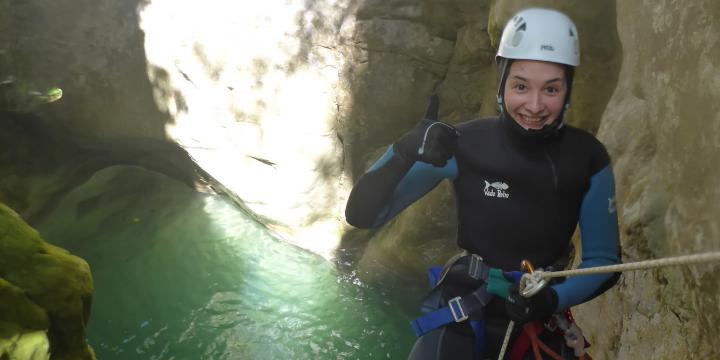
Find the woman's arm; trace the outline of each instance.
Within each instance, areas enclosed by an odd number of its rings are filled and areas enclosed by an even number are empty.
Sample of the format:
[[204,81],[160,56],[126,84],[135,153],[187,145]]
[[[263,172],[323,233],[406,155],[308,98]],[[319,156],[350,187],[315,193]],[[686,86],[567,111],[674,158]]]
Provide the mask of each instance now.
[[[619,236],[615,199],[614,178],[610,163],[591,177],[590,186],[583,199],[580,211],[579,224],[580,223],[582,260],[578,267],[585,268],[616,264],[620,263]],[[552,287],[558,294],[558,310],[564,309],[590,300],[598,296],[616,284],[619,273],[609,274],[584,275],[569,278],[564,282]]]
[[419,161],[407,160],[395,152],[394,147],[390,146],[381,158],[363,174],[353,188],[349,197],[345,212],[347,223],[359,228],[371,228],[378,227],[390,220],[405,208],[431,190],[441,181],[445,178],[454,178],[457,174],[457,165],[454,157],[449,159],[444,166],[438,167]]

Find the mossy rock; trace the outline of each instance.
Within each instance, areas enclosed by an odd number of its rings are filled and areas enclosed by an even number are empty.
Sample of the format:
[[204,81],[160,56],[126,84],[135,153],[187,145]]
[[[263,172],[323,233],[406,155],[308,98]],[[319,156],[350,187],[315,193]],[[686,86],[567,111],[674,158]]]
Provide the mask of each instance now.
[[7,338],[19,333],[31,330],[47,330],[49,326],[49,321],[46,312],[40,307],[28,299],[24,291],[5,280],[0,277],[0,338]]
[[[21,303],[21,293],[31,302],[44,310],[47,318],[43,317],[42,312],[26,302],[23,309],[30,317],[23,322],[4,326],[5,331],[9,331],[12,327],[47,328],[53,359],[95,359],[94,353],[85,340],[85,331],[90,312],[92,293],[92,280],[88,264],[83,260],[60,248],[44,242],[36,231],[28,225],[12,210],[0,202],[0,276],[3,280],[0,284],[0,301],[16,302]],[[4,302],[0,307],[7,305],[13,306]]]
[[0,360],[47,360],[50,358],[49,349],[49,342],[45,331],[34,331],[19,333],[8,338],[0,338]]

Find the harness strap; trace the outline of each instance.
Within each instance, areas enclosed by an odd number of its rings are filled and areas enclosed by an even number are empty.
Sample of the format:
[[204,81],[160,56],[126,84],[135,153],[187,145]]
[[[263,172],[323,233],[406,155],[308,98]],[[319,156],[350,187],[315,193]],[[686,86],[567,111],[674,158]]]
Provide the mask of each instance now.
[[471,315],[482,315],[483,308],[489,303],[493,295],[486,291],[488,286],[484,285],[473,292],[462,297],[456,297],[448,301],[448,306],[442,307],[436,310],[423,315],[410,322],[411,326],[418,337],[438,328],[454,322],[461,322],[465,320]]
[[[433,288],[423,301],[422,310],[425,314],[410,322],[413,332],[419,337],[435,329],[453,322],[462,322],[472,315],[478,319],[482,318],[482,309],[492,300],[492,295],[487,290],[487,279],[491,268],[482,262],[482,258],[477,255],[469,255],[464,252],[453,257],[440,272],[438,267],[433,267],[428,270],[428,277]],[[457,265],[465,265],[468,269],[467,275],[478,283],[475,291],[462,297],[458,296],[448,301],[447,306],[442,306],[442,290],[441,285],[451,268]]]
[[441,285],[444,281],[451,268],[457,265],[466,265],[468,268],[468,276],[477,281],[477,287],[482,286],[486,281],[490,268],[482,262],[482,259],[476,255],[471,255],[466,252],[463,252],[454,256],[443,266],[433,266],[427,269],[428,280],[432,289],[426,296],[423,301],[421,308],[421,312],[426,313],[434,311],[438,309],[442,306],[442,290]]
[[441,266],[433,266],[428,269],[427,273],[431,288],[432,288],[430,292],[426,295],[423,301],[421,308],[421,313],[426,313],[431,312],[438,309],[441,305],[442,301],[442,293],[439,284],[444,280],[443,267]]
[[473,331],[475,339],[475,359],[481,359],[485,349],[485,320],[470,320],[470,325]]

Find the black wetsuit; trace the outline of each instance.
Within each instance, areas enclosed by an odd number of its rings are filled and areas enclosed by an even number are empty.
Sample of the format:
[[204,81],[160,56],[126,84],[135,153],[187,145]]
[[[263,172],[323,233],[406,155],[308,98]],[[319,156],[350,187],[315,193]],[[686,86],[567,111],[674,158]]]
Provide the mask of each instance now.
[[[528,258],[537,268],[550,266],[567,255],[571,237],[579,221],[582,243],[582,268],[619,263],[618,227],[614,201],[614,181],[609,157],[603,145],[591,134],[567,125],[548,137],[522,137],[514,120],[502,118],[475,119],[456,126],[460,134],[455,155],[444,167],[434,167],[425,163],[405,160],[391,148],[358,180],[351,193],[346,210],[347,221],[357,227],[379,227],[445,179],[450,179],[454,189],[458,220],[457,243],[460,248],[481,256],[488,265],[508,271],[519,270],[520,261]],[[558,293],[558,311],[594,298],[613,284],[613,275],[602,274],[570,278],[552,287]],[[501,299],[496,299],[487,308],[488,325],[495,323],[501,328],[508,325]],[[499,349],[498,339],[492,330],[486,336],[488,346],[485,354],[490,356]],[[437,346],[463,340],[439,334],[443,329],[424,336],[436,338]],[[471,334],[460,324],[452,324],[447,331],[464,335]],[[429,359],[461,356],[442,351]],[[422,337],[416,346],[424,347]],[[461,349],[457,344],[447,349]]]

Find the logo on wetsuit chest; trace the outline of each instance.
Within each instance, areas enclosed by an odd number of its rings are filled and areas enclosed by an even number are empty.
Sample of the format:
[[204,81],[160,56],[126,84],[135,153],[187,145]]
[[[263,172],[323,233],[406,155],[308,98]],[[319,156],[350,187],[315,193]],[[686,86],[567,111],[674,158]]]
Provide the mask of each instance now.
[[509,189],[509,185],[503,182],[495,182],[491,183],[486,180],[485,179],[484,195],[490,197],[503,198],[507,199],[511,195],[505,191]]

